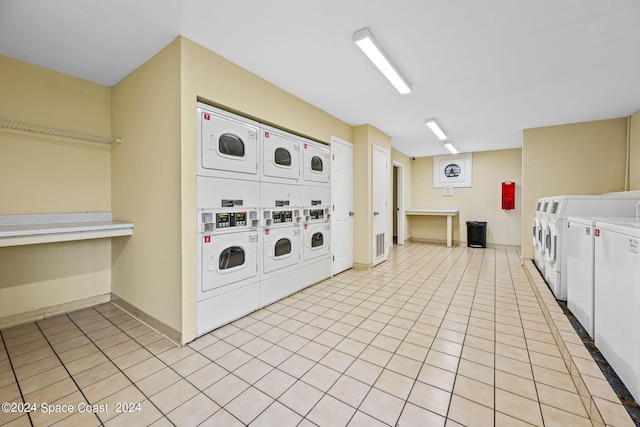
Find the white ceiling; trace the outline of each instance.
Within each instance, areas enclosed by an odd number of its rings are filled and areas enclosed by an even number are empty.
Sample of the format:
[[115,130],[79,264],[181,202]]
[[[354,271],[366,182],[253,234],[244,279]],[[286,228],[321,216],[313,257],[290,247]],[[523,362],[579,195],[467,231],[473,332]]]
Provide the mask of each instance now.
[[[160,50],[180,33],[291,93],[315,105],[351,125],[370,124],[391,136],[393,147],[413,157],[447,154],[441,142],[423,125],[426,118],[435,117],[461,152],[469,152],[521,147],[522,129],[627,116],[640,109],[640,0],[465,0],[447,1],[425,0],[334,0],[312,1],[290,0],[57,0],[0,0],[0,53],[109,86],[113,85]],[[413,93],[400,96],[351,41],[353,32],[367,26],[413,87]]]

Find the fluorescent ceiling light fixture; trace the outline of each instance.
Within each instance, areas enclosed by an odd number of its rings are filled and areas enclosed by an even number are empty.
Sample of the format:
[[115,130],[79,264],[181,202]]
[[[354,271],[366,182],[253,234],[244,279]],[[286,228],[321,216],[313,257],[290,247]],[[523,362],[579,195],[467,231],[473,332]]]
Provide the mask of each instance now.
[[445,142],[444,145],[452,154],[458,154],[458,152],[456,148],[455,148],[451,142]]
[[444,131],[443,131],[435,120],[436,119],[426,119],[426,124],[433,132],[439,139],[443,141],[447,139],[447,136]]
[[405,94],[411,92],[411,87],[384,53],[375,40],[368,27],[357,31],[353,35],[353,40],[359,47],[382,73],[401,94]]

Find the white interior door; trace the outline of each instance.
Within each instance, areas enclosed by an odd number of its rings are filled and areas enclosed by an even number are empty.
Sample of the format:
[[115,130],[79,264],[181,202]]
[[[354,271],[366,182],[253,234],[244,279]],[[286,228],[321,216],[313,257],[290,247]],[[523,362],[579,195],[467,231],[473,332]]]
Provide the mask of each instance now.
[[373,192],[372,199],[373,211],[373,264],[374,266],[388,259],[388,213],[387,209],[388,180],[389,155],[388,152],[374,145],[373,148]]
[[331,218],[333,231],[331,248],[333,257],[332,268],[332,274],[336,274],[352,267],[353,263],[353,144],[333,137],[331,147],[332,154],[331,171],[331,188],[333,205]]

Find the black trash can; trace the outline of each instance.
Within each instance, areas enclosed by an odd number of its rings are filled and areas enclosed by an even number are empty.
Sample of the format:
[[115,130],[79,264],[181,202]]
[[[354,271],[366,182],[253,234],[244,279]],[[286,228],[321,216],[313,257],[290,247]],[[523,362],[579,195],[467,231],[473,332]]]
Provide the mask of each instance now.
[[487,222],[481,221],[466,221],[467,229],[467,246],[477,248],[486,248],[486,228]]

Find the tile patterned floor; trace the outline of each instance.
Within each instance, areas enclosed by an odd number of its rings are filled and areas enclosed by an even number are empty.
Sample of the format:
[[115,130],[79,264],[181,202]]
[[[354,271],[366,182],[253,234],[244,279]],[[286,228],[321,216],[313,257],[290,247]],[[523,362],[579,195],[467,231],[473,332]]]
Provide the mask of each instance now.
[[394,247],[389,260],[370,271],[347,271],[203,336],[181,349],[113,305],[108,304],[0,331],[0,402],[12,402],[11,409],[22,409],[24,402],[35,407],[31,413],[0,411],[0,425],[15,426],[139,426],[245,426],[493,426],[592,426],[587,413],[548,326],[515,250],[454,247],[422,243]]

